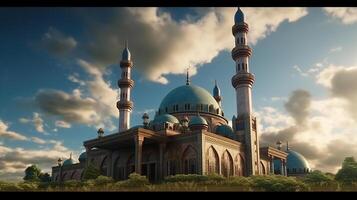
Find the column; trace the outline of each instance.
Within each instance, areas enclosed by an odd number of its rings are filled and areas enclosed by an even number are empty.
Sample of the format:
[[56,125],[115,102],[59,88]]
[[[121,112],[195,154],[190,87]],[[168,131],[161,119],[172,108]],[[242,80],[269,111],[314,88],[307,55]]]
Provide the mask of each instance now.
[[270,173],[273,174],[274,174],[274,156],[271,156],[270,167]]
[[284,175],[285,170],[284,169],[284,163],[283,159],[279,160],[281,161],[281,168],[280,166],[281,175]]
[[162,180],[164,177],[164,168],[165,170],[164,163],[164,155],[166,147],[166,143],[160,143],[159,146],[159,157],[160,155],[159,162],[159,168],[158,166],[159,171],[158,176],[159,176],[159,180]]
[[142,156],[142,149],[144,138],[143,136],[136,135],[134,139],[135,145],[135,172],[139,174],[141,174],[141,170]]
[[286,160],[284,160],[284,175],[287,176],[288,175],[287,172]]

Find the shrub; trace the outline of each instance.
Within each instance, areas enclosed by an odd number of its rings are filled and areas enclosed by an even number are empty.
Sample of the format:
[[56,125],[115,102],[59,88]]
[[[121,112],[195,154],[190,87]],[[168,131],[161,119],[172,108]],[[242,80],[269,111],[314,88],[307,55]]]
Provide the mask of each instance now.
[[20,191],[23,189],[20,187],[15,183],[14,183],[0,182],[0,191]]
[[95,185],[99,186],[103,186],[109,184],[114,183],[114,180],[110,177],[104,176],[100,175],[102,176],[98,176],[94,181]]
[[39,183],[33,182],[26,182],[28,181],[24,182],[18,183],[18,185],[22,190],[27,191],[34,191],[38,189],[39,185]]
[[270,191],[301,191],[306,190],[308,189],[307,185],[301,182],[296,180],[296,178],[292,177],[287,177],[277,175],[279,176],[254,176],[250,177],[253,183],[253,188],[257,190]]
[[241,188],[245,188],[245,189],[249,190],[252,186],[253,185],[251,179],[250,179],[246,177],[230,177],[230,179],[229,177],[225,183],[228,186],[232,186]]
[[129,179],[122,182],[121,182],[120,186],[127,187],[142,187],[150,184],[146,176],[140,176],[142,175],[135,173],[133,173],[129,175]]

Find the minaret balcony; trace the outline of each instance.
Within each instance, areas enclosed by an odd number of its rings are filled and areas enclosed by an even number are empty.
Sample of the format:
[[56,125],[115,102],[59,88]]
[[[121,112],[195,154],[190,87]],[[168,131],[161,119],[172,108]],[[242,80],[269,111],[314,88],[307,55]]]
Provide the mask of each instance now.
[[247,45],[237,45],[237,46],[233,48],[231,54],[232,54],[232,58],[235,60],[240,57],[250,57],[252,53],[252,49]]
[[234,88],[236,88],[240,85],[247,84],[251,86],[253,85],[255,78],[253,74],[246,72],[241,72],[232,77],[232,84]]
[[117,102],[117,107],[119,110],[124,109],[132,110],[133,106],[133,102],[131,101],[125,101],[125,100],[123,101],[121,100]]
[[130,79],[120,79],[119,81],[118,79],[118,84],[119,88],[130,88],[128,87],[132,88],[134,85],[134,81]]
[[232,26],[232,32],[234,36],[236,33],[243,32],[247,33],[249,30],[248,24],[244,22],[239,22],[241,23],[235,24]]
[[120,63],[120,67],[122,68],[126,68],[131,67],[133,66],[133,62],[129,60],[130,61],[122,60]]

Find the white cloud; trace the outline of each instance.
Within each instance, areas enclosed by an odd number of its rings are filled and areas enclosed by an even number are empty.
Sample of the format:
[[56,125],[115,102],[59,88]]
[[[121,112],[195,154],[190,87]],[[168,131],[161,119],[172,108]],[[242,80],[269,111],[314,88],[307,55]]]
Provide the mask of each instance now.
[[9,125],[8,124],[4,122],[0,119],[0,137],[7,138],[14,140],[27,140],[27,137],[19,133],[13,131],[7,130],[9,129]]
[[36,137],[31,137],[31,139],[34,143],[41,144],[45,144],[46,142],[46,141],[40,138]]
[[71,128],[71,124],[67,122],[61,120],[57,120],[55,123],[56,128],[57,127],[64,128]]
[[36,131],[41,133],[45,133],[44,126],[44,122],[39,113],[35,112],[33,113],[33,117],[32,119],[26,118],[21,118],[18,120],[22,123],[27,123],[32,122],[34,127],[35,127]]
[[77,46],[77,42],[74,38],[70,36],[66,36],[62,33],[56,29],[52,27],[50,27],[47,32],[43,35],[41,42],[41,44],[49,53],[54,55],[57,56],[64,56],[68,54]]
[[352,24],[356,22],[357,22],[357,8],[353,8],[337,7],[329,7],[327,8],[323,8],[326,13],[334,18],[340,19],[343,24]]
[[302,76],[306,77],[307,75],[308,77],[308,73],[304,72],[303,71],[298,65],[294,65],[293,68],[294,69]]
[[[194,20],[192,16],[186,16],[186,18],[180,21],[174,20],[169,13],[165,12],[156,8],[122,8],[117,10],[116,14],[112,19],[105,24],[98,22],[90,29],[91,39],[90,43],[87,47],[87,52],[93,63],[99,63],[105,66],[111,64],[118,63],[119,58],[123,48],[123,40],[128,39],[131,41],[129,47],[132,53],[134,62],[134,67],[146,78],[152,81],[164,84],[169,83],[165,75],[172,74],[182,74],[186,72],[186,68],[191,65],[191,75],[195,74],[198,67],[203,64],[211,62],[218,54],[221,50],[226,50],[230,51],[234,45],[234,40],[231,30],[234,20],[233,21],[236,8],[200,8],[199,17]],[[254,45],[260,40],[264,38],[272,32],[276,31],[277,27],[284,21],[290,22],[294,22],[307,14],[306,8],[243,8],[250,27],[249,38],[249,42]]]
[[[51,173],[51,167],[57,165],[57,160],[59,157],[63,159],[67,159],[72,151],[67,148],[63,146],[63,142],[52,140],[46,143],[49,144],[42,148],[36,149],[14,148],[8,147],[0,144],[0,179],[4,179],[9,178],[17,180],[21,180],[24,175],[24,170],[30,165],[35,164],[39,166],[42,171]],[[74,152],[74,157],[76,157],[79,152]]]
[[76,63],[89,75],[87,80],[81,80],[78,75],[73,75],[76,79],[75,83],[78,83],[79,86],[70,93],[58,90],[40,90],[35,96],[35,101],[40,108],[47,113],[53,115],[57,116],[61,119],[55,122],[55,126],[63,128],[70,128],[72,123],[76,123],[85,124],[89,126],[95,126],[96,128],[103,127],[111,131],[115,129],[112,118],[118,118],[118,111],[116,107],[116,102],[118,99],[118,93],[116,89],[111,88],[110,83],[105,81],[103,68],[94,65],[79,58]]
[[336,47],[330,49],[330,53],[332,53],[342,51],[342,47],[340,46]]

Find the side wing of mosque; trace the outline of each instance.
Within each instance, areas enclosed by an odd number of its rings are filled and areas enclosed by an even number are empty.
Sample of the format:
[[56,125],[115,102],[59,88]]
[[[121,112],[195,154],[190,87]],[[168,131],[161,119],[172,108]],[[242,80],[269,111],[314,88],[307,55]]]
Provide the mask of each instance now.
[[255,78],[250,72],[249,59],[252,53],[247,41],[247,36],[249,29],[248,25],[245,21],[243,12],[238,8],[234,18],[234,23],[232,30],[235,40],[235,46],[232,51],[232,57],[235,62],[236,73],[232,76],[232,85],[236,92],[236,101],[237,115],[232,117],[232,128],[228,123],[221,105],[222,98],[219,87],[216,82],[212,94],[201,87],[194,85],[190,82],[188,74],[186,84],[178,87],[169,92],[162,101],[152,120],[146,112],[142,117],[144,124],[130,127],[130,117],[134,104],[130,99],[131,90],[134,86],[134,82],[131,78],[131,71],[133,64],[127,43],[122,55],[120,65],[122,72],[118,85],[120,89],[120,100],[116,103],[120,114],[119,123],[119,131],[113,134],[105,135],[103,129],[98,129],[98,137],[84,142],[86,151],[80,155],[78,163],[70,157],[62,163],[59,159],[59,165],[52,168],[53,181],[62,181],[74,179],[79,180],[83,177],[84,168],[90,164],[96,166],[103,175],[112,177],[116,180],[123,180],[128,178],[129,174],[135,172],[147,176],[151,182],[160,180],[167,176],[178,174],[200,174],[204,175],[212,173],[220,174],[226,177],[275,174],[300,176],[309,172],[310,168],[304,157],[300,154],[287,148],[287,152],[281,149],[281,142],[277,143],[278,147],[260,147],[256,119],[252,111],[252,99],[251,92]]

